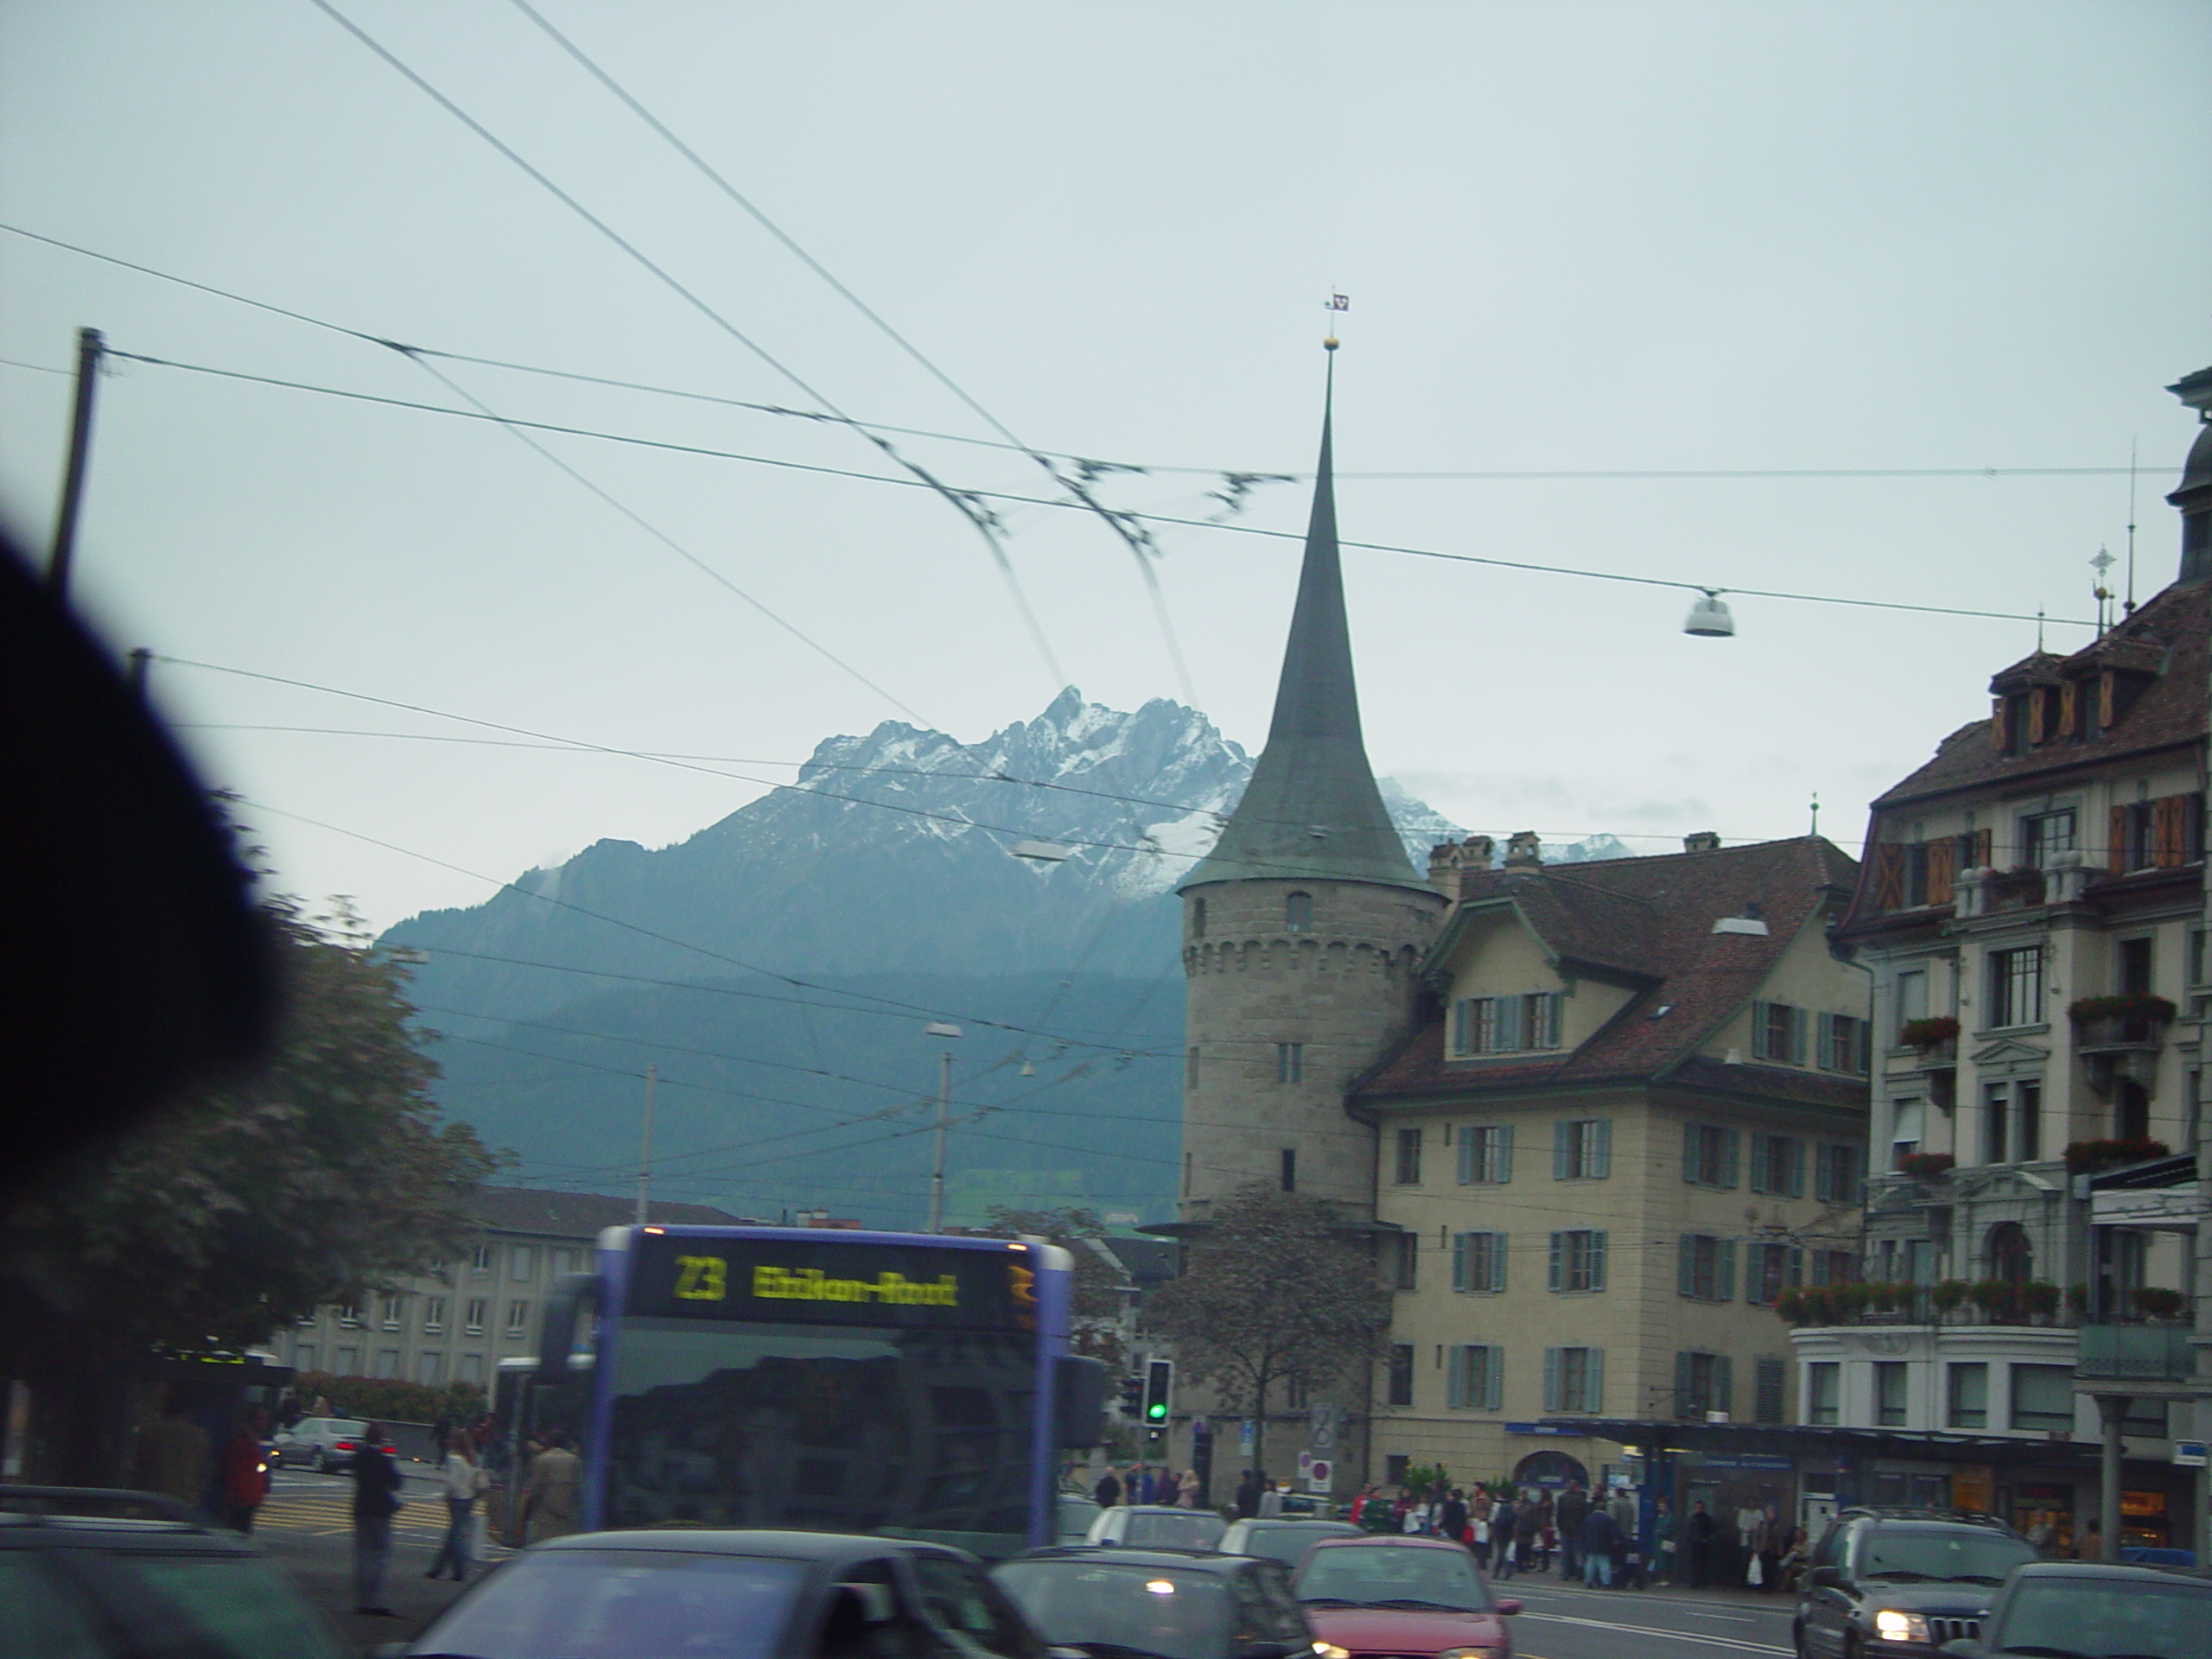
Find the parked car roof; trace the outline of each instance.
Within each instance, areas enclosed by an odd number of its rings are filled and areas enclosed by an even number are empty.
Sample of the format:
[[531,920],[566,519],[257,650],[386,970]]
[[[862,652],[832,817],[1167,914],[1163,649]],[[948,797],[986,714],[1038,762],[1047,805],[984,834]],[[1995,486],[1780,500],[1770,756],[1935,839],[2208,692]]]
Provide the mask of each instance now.
[[1018,1562],[1051,1559],[1090,1559],[1122,1567],[1151,1565],[1164,1567],[1191,1568],[1227,1573],[1248,1568],[1253,1558],[1216,1552],[1151,1545],[1135,1548],[1109,1547],[1088,1544],[1071,1544],[1036,1548],[1010,1559]]
[[664,1529],[594,1532],[564,1535],[532,1546],[532,1552],[618,1548],[694,1554],[721,1554],[829,1562],[879,1555],[887,1551],[935,1554],[972,1560],[952,1547],[920,1540],[801,1531],[670,1529]]

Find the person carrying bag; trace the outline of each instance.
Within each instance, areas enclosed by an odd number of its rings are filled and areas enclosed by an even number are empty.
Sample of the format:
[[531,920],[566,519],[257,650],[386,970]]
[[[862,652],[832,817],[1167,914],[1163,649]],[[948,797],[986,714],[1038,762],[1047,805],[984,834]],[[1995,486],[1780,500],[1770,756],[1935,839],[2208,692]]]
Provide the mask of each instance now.
[[476,1556],[476,1529],[473,1513],[477,1499],[489,1485],[489,1477],[476,1460],[474,1441],[466,1430],[454,1430],[447,1438],[448,1454],[442,1468],[448,1516],[448,1530],[425,1578],[438,1579],[449,1565],[455,1581],[463,1581]]

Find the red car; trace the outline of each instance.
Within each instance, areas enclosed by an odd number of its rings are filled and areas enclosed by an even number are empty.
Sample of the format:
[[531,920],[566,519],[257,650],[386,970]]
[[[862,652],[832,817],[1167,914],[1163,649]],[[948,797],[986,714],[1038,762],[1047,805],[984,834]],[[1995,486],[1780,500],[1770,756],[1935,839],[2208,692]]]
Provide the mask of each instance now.
[[1293,1579],[1294,1590],[1319,1640],[1350,1659],[1510,1659],[1513,1647],[1504,1618],[1521,1611],[1518,1599],[1494,1600],[1466,1548],[1448,1540],[1411,1536],[1366,1536],[1324,1539],[1308,1551]]

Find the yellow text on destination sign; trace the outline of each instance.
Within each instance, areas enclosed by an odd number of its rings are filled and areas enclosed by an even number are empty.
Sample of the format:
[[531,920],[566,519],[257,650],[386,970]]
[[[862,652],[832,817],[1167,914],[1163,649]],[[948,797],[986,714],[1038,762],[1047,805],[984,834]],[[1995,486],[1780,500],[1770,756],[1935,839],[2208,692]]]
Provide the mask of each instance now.
[[752,1294],[755,1298],[913,1306],[957,1306],[957,1282],[952,1275],[943,1275],[934,1283],[910,1281],[896,1272],[882,1271],[874,1281],[830,1278],[817,1268],[792,1270],[758,1264],[753,1269]]

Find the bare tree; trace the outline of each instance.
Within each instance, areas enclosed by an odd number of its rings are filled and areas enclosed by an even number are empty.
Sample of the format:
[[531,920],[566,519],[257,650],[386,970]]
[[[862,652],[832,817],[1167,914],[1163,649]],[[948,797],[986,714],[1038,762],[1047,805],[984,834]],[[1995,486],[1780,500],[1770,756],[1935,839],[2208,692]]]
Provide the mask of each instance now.
[[1173,1340],[1181,1376],[1213,1387],[1224,1411],[1254,1420],[1253,1467],[1264,1467],[1266,1413],[1278,1385],[1319,1389],[1372,1363],[1389,1329],[1392,1303],[1368,1254],[1344,1237],[1332,1207],[1318,1199],[1255,1183],[1237,1189],[1217,1203],[1208,1230],[1190,1241],[1184,1274],[1150,1296],[1144,1312],[1147,1325]]

